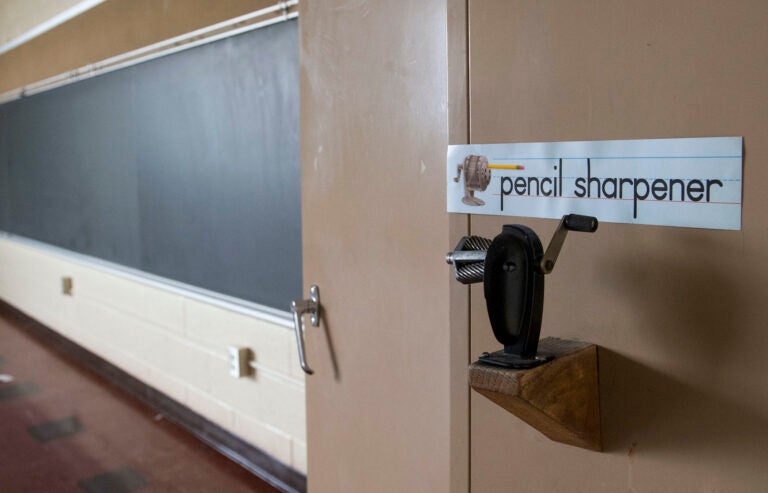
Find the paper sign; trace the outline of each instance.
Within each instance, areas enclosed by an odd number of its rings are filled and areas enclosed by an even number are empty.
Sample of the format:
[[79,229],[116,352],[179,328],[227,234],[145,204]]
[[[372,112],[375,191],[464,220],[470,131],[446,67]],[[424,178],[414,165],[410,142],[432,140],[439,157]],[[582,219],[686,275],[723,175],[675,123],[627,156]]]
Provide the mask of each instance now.
[[738,230],[741,226],[742,180],[742,137],[737,137],[707,138],[463,145],[449,146],[447,156],[447,211],[457,213],[554,218],[573,213],[594,216],[600,221],[607,222]]

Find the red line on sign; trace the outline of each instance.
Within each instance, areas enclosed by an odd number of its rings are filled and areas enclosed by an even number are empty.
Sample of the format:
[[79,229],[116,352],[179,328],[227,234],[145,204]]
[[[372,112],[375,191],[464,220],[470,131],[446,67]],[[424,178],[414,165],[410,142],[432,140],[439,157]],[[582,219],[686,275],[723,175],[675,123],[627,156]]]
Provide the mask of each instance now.
[[[536,198],[559,199],[599,200],[630,201],[634,201],[634,198],[615,198],[593,197],[561,196],[528,195],[521,196],[519,195],[506,195],[506,197],[510,199],[519,198]],[[708,202],[702,201],[694,202],[696,201],[666,200],[644,199],[638,199],[638,202],[666,202],[698,205],[705,204],[728,205],[741,205],[741,202],[720,202],[712,201]],[[492,195],[499,198],[502,194],[497,193]]]

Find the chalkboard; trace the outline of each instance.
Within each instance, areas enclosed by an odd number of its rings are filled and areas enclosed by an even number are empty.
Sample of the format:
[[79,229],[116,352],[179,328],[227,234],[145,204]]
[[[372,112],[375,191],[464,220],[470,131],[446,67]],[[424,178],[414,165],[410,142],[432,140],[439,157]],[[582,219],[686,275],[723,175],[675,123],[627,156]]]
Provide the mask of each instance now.
[[221,293],[282,310],[302,294],[299,131],[298,32],[295,20],[262,28],[0,105],[0,229],[5,231]]

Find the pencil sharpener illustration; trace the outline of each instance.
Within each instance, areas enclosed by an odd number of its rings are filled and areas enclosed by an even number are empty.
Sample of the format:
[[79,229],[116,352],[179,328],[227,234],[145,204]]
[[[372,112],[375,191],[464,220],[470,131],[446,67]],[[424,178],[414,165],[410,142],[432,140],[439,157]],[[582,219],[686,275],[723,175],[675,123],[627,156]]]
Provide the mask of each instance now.
[[466,205],[475,206],[481,206],[485,204],[483,200],[473,195],[477,191],[485,191],[490,183],[491,177],[491,171],[488,160],[485,156],[471,155],[467,155],[462,164],[457,165],[457,174],[453,181],[459,183],[462,172],[464,173],[464,196],[461,201]]
[[459,241],[455,249],[447,254],[446,262],[453,265],[456,280],[464,284],[483,282],[487,309],[494,336],[503,346],[502,350],[480,355],[478,362],[483,364],[518,369],[532,368],[553,359],[551,355],[537,353],[542,319],[544,296],[544,276],[552,272],[569,230],[590,233],[597,231],[598,221],[595,217],[572,214],[563,216],[545,253],[538,235],[533,230],[525,226],[516,224],[503,226],[501,233],[492,240],[477,236],[466,236]]

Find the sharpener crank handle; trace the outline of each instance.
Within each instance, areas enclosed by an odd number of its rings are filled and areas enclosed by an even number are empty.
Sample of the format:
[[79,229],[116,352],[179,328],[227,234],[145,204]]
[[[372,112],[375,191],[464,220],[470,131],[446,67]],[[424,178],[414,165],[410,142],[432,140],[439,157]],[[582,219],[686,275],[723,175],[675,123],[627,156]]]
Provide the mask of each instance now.
[[457,173],[456,177],[453,178],[453,181],[457,183],[460,181],[460,177],[463,169],[464,168],[463,164],[458,164],[457,167]]
[[571,214],[563,216],[541,260],[539,267],[543,274],[548,274],[552,272],[560,252],[567,236],[568,231],[587,232],[592,233],[596,231],[598,227],[598,221],[596,217],[574,214]]

